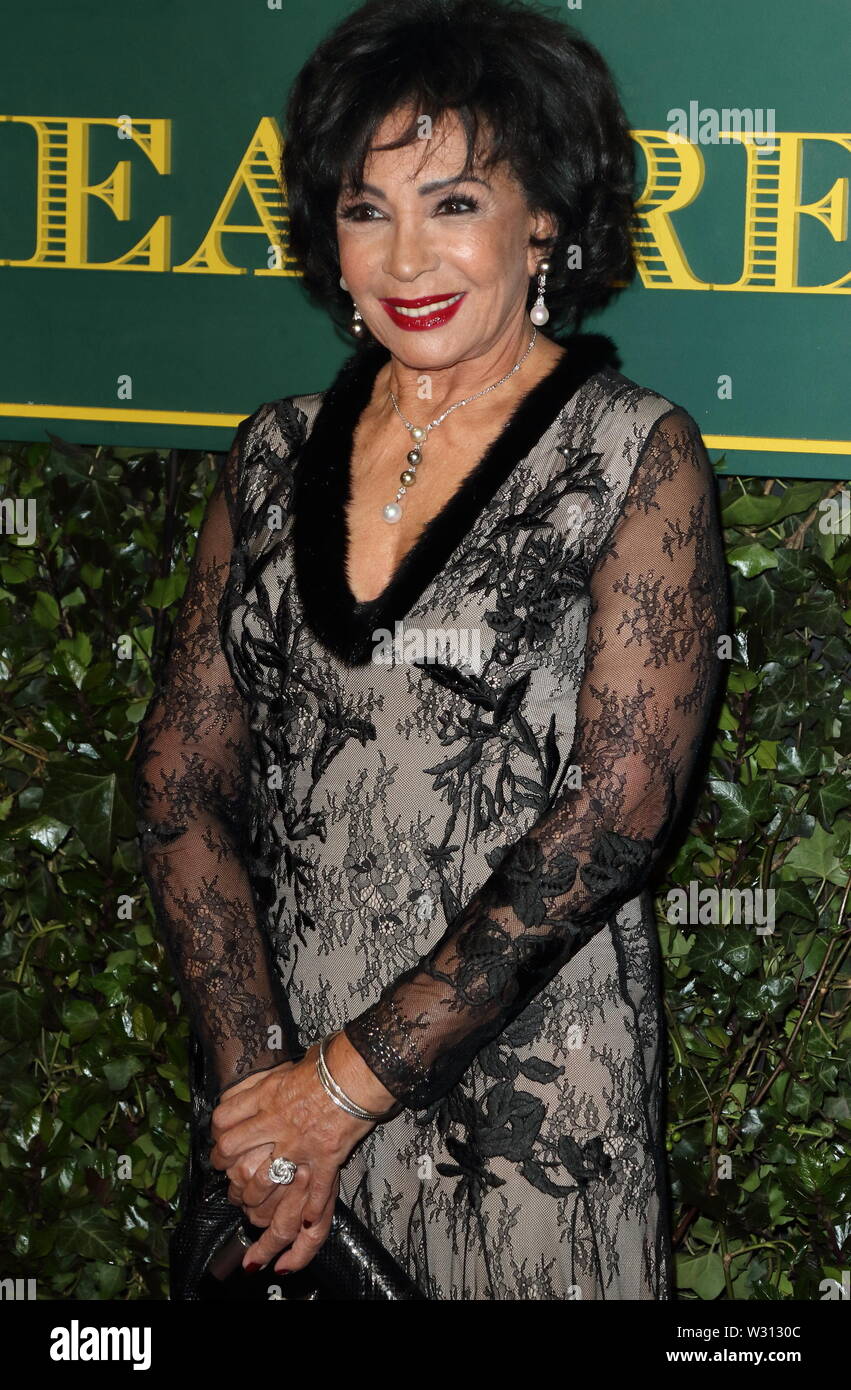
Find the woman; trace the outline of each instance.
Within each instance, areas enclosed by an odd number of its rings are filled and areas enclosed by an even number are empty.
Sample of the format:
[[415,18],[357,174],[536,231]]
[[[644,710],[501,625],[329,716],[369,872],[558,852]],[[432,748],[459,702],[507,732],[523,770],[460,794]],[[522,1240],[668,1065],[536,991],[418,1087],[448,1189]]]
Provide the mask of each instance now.
[[[560,22],[524,5],[486,0],[380,0],[351,14],[308,60],[291,91],[284,167],[294,249],[309,289],[335,313],[345,304],[360,345],[327,391],[264,403],[241,426],[206,514],[168,665],[144,725],[139,764],[147,877],[216,1090],[209,1162],[261,1235],[245,1254],[245,1269],[304,1270],[327,1237],[338,1192],[431,1299],[664,1299],[672,1296],[662,1128],[664,1057],[653,902],[648,886],[709,729],[727,611],[723,557],[711,466],[690,414],[614,370],[576,325],[633,273],[629,236],[634,174],[628,126],[603,59]],[[546,323],[575,330],[561,344],[541,331]]]

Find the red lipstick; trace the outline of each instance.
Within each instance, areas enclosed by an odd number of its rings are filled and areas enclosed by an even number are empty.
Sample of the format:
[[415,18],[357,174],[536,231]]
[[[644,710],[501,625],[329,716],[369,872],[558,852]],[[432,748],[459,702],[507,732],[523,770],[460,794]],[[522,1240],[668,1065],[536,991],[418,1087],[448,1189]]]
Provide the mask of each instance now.
[[[434,295],[417,299],[383,298],[379,300],[394,324],[407,331],[425,331],[443,326],[452,318],[462,305],[466,291],[457,294]],[[419,312],[406,314],[405,310]],[[428,310],[431,305],[436,306],[432,311]]]

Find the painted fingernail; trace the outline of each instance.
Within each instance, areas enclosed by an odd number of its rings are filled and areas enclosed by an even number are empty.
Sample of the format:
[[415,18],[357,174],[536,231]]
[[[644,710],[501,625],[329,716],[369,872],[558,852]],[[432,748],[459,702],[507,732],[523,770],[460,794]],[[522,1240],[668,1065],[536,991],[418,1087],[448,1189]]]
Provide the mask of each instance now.
[[243,1266],[243,1267],[247,1273],[254,1273],[261,1268],[261,1264],[258,1262],[249,1262]]

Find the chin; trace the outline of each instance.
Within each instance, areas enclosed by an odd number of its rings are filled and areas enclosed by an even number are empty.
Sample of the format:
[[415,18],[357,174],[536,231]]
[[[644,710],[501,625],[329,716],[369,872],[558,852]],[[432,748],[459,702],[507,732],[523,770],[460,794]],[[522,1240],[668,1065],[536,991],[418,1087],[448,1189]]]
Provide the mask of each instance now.
[[454,365],[463,357],[475,353],[475,344],[460,341],[457,336],[443,330],[434,330],[428,333],[417,334],[395,333],[385,343],[389,351],[402,363],[412,369],[419,367],[437,369]]

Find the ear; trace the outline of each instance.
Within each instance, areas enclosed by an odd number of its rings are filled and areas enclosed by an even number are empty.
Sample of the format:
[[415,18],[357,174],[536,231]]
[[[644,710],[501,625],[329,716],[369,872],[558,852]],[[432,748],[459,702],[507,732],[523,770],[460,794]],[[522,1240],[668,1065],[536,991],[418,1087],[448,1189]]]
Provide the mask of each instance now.
[[548,212],[542,211],[531,215],[529,228],[530,236],[545,240],[550,246],[533,244],[530,239],[527,258],[528,272],[530,276],[536,275],[539,261],[547,257],[548,252],[558,236],[558,223],[555,217]]

